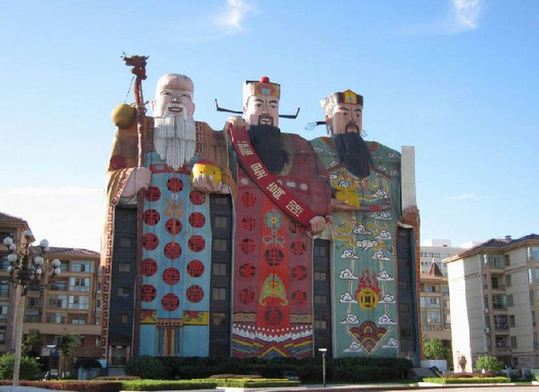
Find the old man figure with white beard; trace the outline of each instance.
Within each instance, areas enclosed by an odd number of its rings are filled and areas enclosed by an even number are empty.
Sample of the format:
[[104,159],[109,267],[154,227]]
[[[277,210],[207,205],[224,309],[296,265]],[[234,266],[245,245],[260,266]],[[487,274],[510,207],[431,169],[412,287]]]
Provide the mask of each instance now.
[[[212,230],[210,215],[210,193],[226,193],[227,186],[226,151],[220,141],[222,137],[205,123],[194,121],[193,82],[186,75],[166,74],[158,80],[155,99],[152,103],[153,117],[144,117],[142,129],[142,145],[143,163],[139,168],[136,161],[138,144],[136,123],[125,127],[119,126],[109,164],[108,198],[109,206],[103,254],[105,268],[113,277],[113,287],[104,287],[110,294],[108,300],[108,324],[116,327],[108,331],[108,347],[127,346],[131,354],[159,356],[209,356],[209,314]],[[123,283],[118,271],[123,271],[125,287],[120,287]],[[122,330],[119,325],[127,326]]]

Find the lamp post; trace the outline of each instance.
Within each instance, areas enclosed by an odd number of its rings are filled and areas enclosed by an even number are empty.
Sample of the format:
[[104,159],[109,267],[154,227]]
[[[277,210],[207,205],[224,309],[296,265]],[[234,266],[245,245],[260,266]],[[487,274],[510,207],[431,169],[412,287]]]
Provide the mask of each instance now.
[[51,380],[52,362],[52,355],[54,351],[56,348],[56,344],[49,344],[46,346],[49,351],[49,360],[48,369],[47,380]]
[[324,389],[326,386],[326,369],[325,356],[327,352],[327,348],[319,348],[318,351],[322,353],[322,362],[323,368],[322,366],[323,384]]
[[[7,270],[10,275],[10,280],[13,286],[17,288],[20,298],[17,308],[15,324],[16,333],[15,338],[15,362],[13,372],[13,386],[19,386],[20,367],[22,347],[23,323],[27,290],[29,285],[33,283],[38,283],[40,288],[45,287],[41,284],[43,276],[43,270],[45,261],[44,256],[49,249],[49,243],[45,239],[40,242],[38,247],[31,248],[30,245],[33,241],[33,236],[31,230],[27,230],[23,232],[24,241],[21,241],[21,249],[18,250],[12,238],[8,237],[4,239],[3,243],[8,249],[10,253],[7,257],[9,264]],[[59,259],[55,259],[51,262],[50,269],[51,277],[61,272]]]

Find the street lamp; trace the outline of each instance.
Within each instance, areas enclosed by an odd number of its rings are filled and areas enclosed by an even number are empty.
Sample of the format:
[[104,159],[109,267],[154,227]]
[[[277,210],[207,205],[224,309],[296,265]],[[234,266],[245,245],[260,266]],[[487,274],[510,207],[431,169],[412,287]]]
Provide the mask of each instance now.
[[[3,243],[8,249],[10,253],[6,258],[10,264],[7,269],[12,285],[18,289],[20,296],[15,323],[16,332],[15,341],[15,361],[13,373],[13,386],[18,386],[19,382],[22,342],[23,325],[26,297],[28,286],[34,283],[39,283],[40,289],[46,287],[41,284],[43,276],[43,270],[45,261],[44,256],[49,249],[49,245],[48,241],[44,239],[40,242],[38,247],[29,247],[33,240],[33,236],[31,230],[26,230],[23,234],[25,241],[21,241],[21,249],[19,250],[11,237],[4,238]],[[60,263],[59,259],[55,259],[51,262],[50,269],[51,277],[61,272]]]
[[48,344],[46,346],[49,351],[49,360],[48,369],[47,380],[51,380],[52,362],[52,355],[54,351],[56,348],[56,344]]
[[322,372],[323,378],[323,386],[325,389],[326,385],[326,369],[325,356],[327,352],[327,348],[319,348],[318,351],[322,353],[322,359],[323,369],[322,367],[323,374]]

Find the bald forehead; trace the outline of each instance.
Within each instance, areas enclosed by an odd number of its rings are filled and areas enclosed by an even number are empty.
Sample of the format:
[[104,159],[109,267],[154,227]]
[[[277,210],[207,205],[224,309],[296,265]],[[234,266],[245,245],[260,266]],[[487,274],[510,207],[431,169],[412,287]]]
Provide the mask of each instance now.
[[177,74],[165,74],[158,80],[157,85],[156,91],[157,93],[166,89],[186,91],[193,93],[194,89],[193,83],[191,79],[185,75]]

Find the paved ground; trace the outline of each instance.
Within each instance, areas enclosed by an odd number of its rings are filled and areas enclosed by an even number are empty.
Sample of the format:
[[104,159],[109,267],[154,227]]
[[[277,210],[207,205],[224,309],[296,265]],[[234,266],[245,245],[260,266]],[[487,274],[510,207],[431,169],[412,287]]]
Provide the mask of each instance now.
[[[480,388],[480,392],[498,392],[502,391],[513,392],[526,392],[539,391],[539,386],[535,385],[512,385],[482,386],[478,385],[468,386],[452,386],[430,387],[412,387],[401,384],[363,384],[361,385],[329,385],[325,388],[321,385],[308,385],[292,388],[264,388],[248,389],[249,391],[264,392],[275,392],[298,391],[316,392],[321,391],[349,392],[358,391],[362,392],[373,391],[398,392],[405,390],[419,389],[422,392],[439,392],[442,390],[448,390],[451,392],[470,392],[470,389]],[[38,388],[17,386],[19,387],[7,386],[0,386],[0,392],[50,392],[53,390]],[[220,389],[220,391],[239,391],[244,389],[234,388]],[[194,390],[197,392],[215,392],[217,389],[206,389],[204,390]]]

